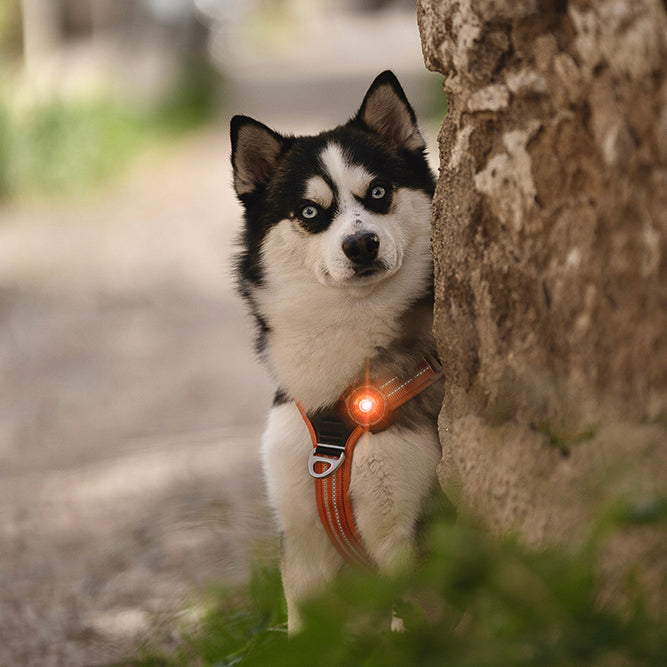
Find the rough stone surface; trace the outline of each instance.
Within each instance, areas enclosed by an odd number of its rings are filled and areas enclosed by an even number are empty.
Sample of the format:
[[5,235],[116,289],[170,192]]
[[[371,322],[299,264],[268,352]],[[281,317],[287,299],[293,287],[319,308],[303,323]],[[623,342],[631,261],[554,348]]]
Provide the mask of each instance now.
[[[447,390],[440,419],[443,459],[440,469],[444,489],[463,507],[474,511],[497,533],[516,531],[533,545],[578,535],[603,507],[623,495],[646,499],[665,492],[667,464],[667,9],[661,0],[547,0],[517,3],[510,0],[419,0],[418,9],[425,65],[445,75],[449,110],[439,135],[440,173],[433,214],[433,246],[436,276],[436,336],[447,375]],[[625,552],[644,559],[646,576],[660,582],[654,538],[633,541],[632,549],[615,545],[603,567],[618,573]]]

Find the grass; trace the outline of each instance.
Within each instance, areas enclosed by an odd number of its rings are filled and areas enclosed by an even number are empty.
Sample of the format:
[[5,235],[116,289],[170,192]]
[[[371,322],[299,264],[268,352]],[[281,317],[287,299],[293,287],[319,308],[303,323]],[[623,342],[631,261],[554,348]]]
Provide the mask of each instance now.
[[171,90],[151,109],[126,108],[106,98],[77,101],[53,99],[34,104],[29,108],[20,111],[8,102],[9,91],[0,96],[0,198],[30,195],[74,194],[103,182],[126,167],[135,156],[156,143],[178,136],[208,120],[215,111],[219,94],[219,82],[210,67],[203,62],[187,64]]
[[[257,569],[248,588],[216,593],[197,628],[186,631],[175,650],[146,649],[141,657],[123,664],[127,667],[174,667],[193,665],[204,667],[311,665],[323,666],[355,665],[391,667],[451,665],[468,667],[548,665],[663,665],[667,650],[667,635],[664,616],[649,611],[645,593],[629,580],[627,603],[616,609],[601,609],[598,604],[599,583],[594,573],[600,547],[613,532],[638,525],[654,524],[662,530],[667,522],[667,501],[661,499],[638,506],[625,503],[606,513],[592,530],[590,538],[576,549],[554,548],[536,552],[522,547],[516,539],[494,540],[474,526],[442,517],[434,521],[425,536],[429,554],[417,568],[391,579],[351,570],[344,572],[333,588],[306,606],[304,632],[288,640],[279,572],[274,568]],[[397,633],[388,630],[393,609],[405,619],[406,631]]]

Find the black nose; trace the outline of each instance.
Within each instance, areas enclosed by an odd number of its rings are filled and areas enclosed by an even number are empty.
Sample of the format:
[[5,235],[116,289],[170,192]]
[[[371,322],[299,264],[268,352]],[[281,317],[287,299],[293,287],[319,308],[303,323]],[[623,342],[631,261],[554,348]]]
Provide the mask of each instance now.
[[364,266],[370,265],[376,259],[380,242],[378,237],[375,233],[367,232],[361,232],[349,236],[344,239],[342,243],[342,248],[344,253],[355,265]]

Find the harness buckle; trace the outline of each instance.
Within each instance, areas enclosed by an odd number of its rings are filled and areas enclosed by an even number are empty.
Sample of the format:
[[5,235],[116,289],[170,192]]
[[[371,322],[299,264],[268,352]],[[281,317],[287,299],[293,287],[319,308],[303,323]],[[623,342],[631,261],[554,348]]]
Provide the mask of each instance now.
[[[345,452],[343,446],[337,459],[330,456],[325,456],[317,453],[317,448],[313,448],[310,453],[308,461],[308,469],[310,474],[313,478],[320,479],[326,478],[337,470],[343,463],[345,459]],[[323,463],[329,466],[322,472],[318,473],[315,469],[315,463]],[[333,447],[327,444],[328,449]]]

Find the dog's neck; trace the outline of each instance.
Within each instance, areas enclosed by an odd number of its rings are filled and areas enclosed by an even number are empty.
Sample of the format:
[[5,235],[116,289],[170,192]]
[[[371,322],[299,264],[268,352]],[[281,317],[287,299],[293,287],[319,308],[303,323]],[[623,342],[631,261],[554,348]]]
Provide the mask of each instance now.
[[[291,397],[296,399],[309,411],[332,405],[346,388],[364,377],[369,359],[374,373],[385,373],[394,369],[389,351],[404,339],[408,338],[416,355],[432,349],[431,324],[431,305],[428,300],[418,304],[406,294],[398,295],[391,284],[381,285],[365,300],[332,288],[305,289],[296,281],[293,289],[287,284],[278,296],[274,293],[262,303],[270,329],[266,342],[266,360],[280,387]],[[398,289],[403,288],[405,280],[396,281]]]

